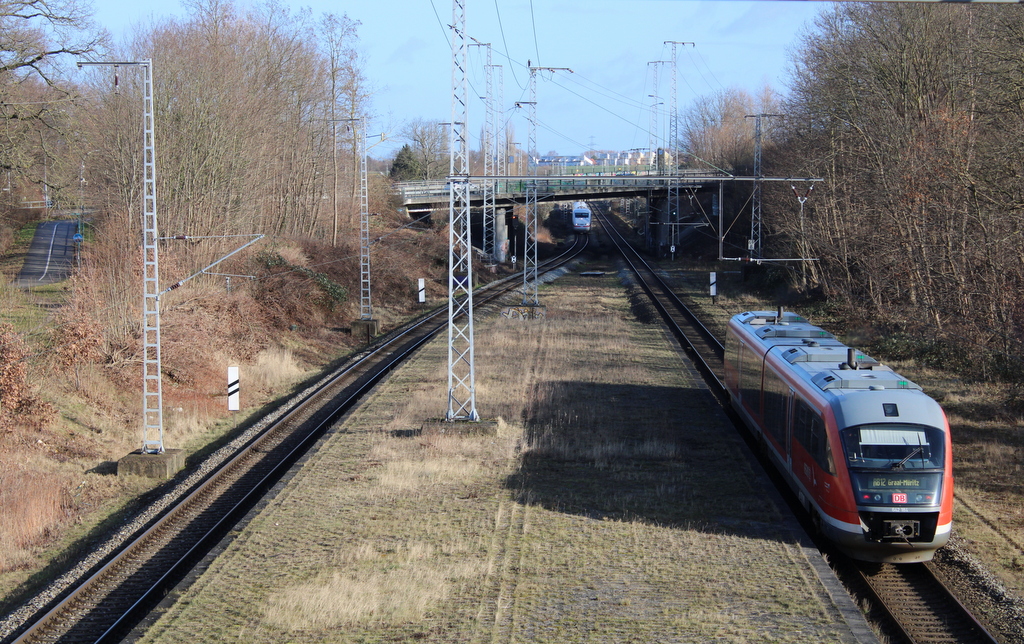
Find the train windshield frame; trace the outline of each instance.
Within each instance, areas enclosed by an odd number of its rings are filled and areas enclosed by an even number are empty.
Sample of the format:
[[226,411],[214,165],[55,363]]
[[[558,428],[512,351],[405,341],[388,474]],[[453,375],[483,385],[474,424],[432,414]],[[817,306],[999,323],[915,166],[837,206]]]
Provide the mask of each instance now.
[[943,430],[926,425],[891,423],[851,426],[840,432],[848,466],[855,469],[887,470],[916,469],[942,469],[944,462],[945,435]]
[[841,430],[840,434],[855,495],[859,505],[906,506],[935,506],[940,500],[945,456],[945,432],[939,428],[914,424],[885,423],[854,426]]

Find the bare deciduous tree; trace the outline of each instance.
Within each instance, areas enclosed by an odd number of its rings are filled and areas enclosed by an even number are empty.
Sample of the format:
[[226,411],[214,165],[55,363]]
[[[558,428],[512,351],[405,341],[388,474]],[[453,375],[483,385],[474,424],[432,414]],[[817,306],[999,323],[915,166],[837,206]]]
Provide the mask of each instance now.
[[1024,39],[1020,10],[1005,8],[913,5],[842,4],[821,15],[814,30],[807,35],[796,61],[790,98],[784,107],[786,161],[776,166],[781,173],[825,176],[827,190],[808,203],[805,222],[796,221],[796,209],[776,195],[773,230],[821,259],[812,276],[816,285],[854,306],[903,326],[927,321],[936,334],[951,333],[1010,351],[1009,338],[1019,337],[1024,323],[1019,287],[1024,280],[1024,242],[1020,234],[1024,211],[1024,192],[1018,150],[1024,142],[1024,111],[1021,107],[1024,67],[1018,54]]
[[74,0],[17,0],[0,3],[0,118],[5,124],[0,140],[0,167],[14,185],[21,176],[38,185],[49,179],[52,186],[66,182],[68,173],[54,167],[54,159],[63,159],[64,155],[47,156],[47,149],[52,152],[74,136],[67,126],[74,88],[65,80],[64,71],[80,57],[90,55],[104,46],[107,35],[94,26],[87,4]]
[[[352,154],[338,154],[338,144],[355,150],[352,135],[333,137],[333,117],[364,118],[368,96],[357,47],[356,23],[346,17],[326,16],[317,21],[307,11],[294,14],[274,2],[241,11],[231,0],[196,0],[186,18],[168,20],[140,33],[119,59],[153,59],[153,69],[158,212],[161,236],[203,237],[262,233],[281,237],[331,239],[336,159],[340,159],[337,176],[355,178],[358,167]],[[95,150],[95,164],[106,170],[93,198],[114,206],[97,225],[96,265],[84,269],[106,279],[106,286],[95,294],[111,309],[132,311],[139,304],[132,299],[138,283],[141,167],[141,75],[122,68],[117,90],[109,82],[110,70],[94,68],[88,117],[80,119]],[[169,242],[160,258],[166,275],[188,275],[237,246],[237,239],[204,241],[202,245]],[[356,200],[344,200],[344,237],[355,235],[349,224]],[[138,330],[126,323],[120,331],[127,336]],[[109,340],[108,350],[123,343]]]
[[408,142],[422,174],[419,178],[423,180],[436,180],[444,178],[447,174],[449,167],[448,138],[449,131],[440,122],[420,119],[410,122],[402,131],[402,138]]

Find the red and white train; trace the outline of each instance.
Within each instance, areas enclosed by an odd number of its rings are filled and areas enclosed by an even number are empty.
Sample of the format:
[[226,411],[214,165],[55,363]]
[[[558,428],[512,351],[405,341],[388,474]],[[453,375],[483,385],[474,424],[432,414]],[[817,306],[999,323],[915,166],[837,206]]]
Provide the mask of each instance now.
[[949,540],[953,510],[952,446],[947,418],[938,403],[922,392],[921,388],[875,360],[842,344],[832,335],[795,314],[780,312],[752,311],[733,316],[728,327],[725,357],[725,381],[733,406],[763,443],[769,456],[827,539],[852,558],[868,561],[902,563],[927,561]]

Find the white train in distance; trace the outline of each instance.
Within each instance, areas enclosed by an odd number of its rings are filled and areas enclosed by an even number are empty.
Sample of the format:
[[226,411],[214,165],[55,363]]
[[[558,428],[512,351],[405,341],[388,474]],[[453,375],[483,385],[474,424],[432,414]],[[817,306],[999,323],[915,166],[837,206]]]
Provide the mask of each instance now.
[[573,203],[572,220],[573,230],[578,233],[588,233],[591,229],[592,214],[590,209],[586,202],[581,201]]

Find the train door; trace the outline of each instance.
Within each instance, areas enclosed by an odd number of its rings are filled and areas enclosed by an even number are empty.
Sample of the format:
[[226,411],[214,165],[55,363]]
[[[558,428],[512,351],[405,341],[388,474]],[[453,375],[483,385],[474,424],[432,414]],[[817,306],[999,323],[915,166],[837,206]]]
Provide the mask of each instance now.
[[826,508],[834,505],[832,496],[839,491],[834,489],[836,480],[834,463],[824,420],[815,410],[798,397],[794,403],[793,439],[801,447],[794,450],[794,460],[791,467],[794,474],[802,483],[819,508]]
[[797,400],[794,389],[789,388],[789,394],[787,398],[787,422],[785,428],[784,442],[786,447],[786,465],[788,470],[792,472],[793,449],[792,445],[794,409],[795,400]]
[[804,401],[797,396],[793,405],[793,419],[791,461],[791,471],[808,496],[803,499],[805,505],[809,507],[809,501],[818,497],[817,491],[818,483],[812,445],[815,420],[819,418],[812,408]]
[[790,421],[790,407],[793,390],[766,362],[764,371],[763,384],[763,403],[762,412],[764,433],[776,454],[780,462],[787,463],[790,457],[788,436]]
[[834,506],[833,495],[837,492],[836,487],[835,467],[828,439],[826,426],[822,418],[816,416],[812,424],[812,456],[816,465],[815,497],[819,506],[830,512]]
[[761,416],[761,401],[763,356],[746,345],[741,345],[740,350],[739,397],[742,404],[757,427],[762,427]]

